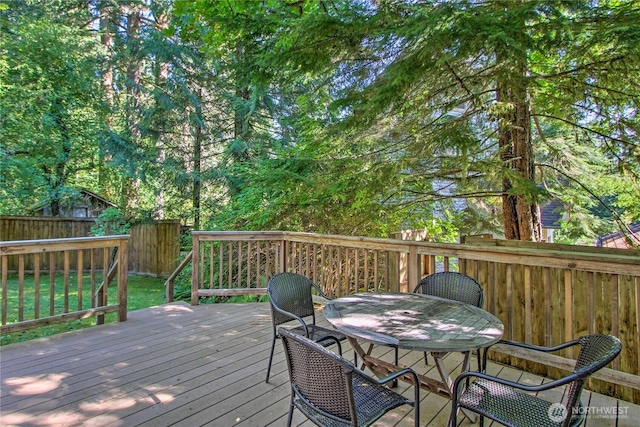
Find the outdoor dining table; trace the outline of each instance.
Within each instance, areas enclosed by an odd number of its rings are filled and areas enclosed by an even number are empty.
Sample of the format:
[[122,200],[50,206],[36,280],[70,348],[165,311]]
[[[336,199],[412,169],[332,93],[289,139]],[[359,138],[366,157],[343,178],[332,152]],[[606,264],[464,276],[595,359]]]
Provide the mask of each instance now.
[[[327,303],[324,308],[324,316],[335,328],[346,335],[354,350],[363,361],[364,365],[380,377],[396,371],[402,368],[394,363],[374,357],[371,352],[374,345],[381,345],[404,349],[432,353],[440,379],[432,378],[419,374],[421,388],[451,399],[453,382],[443,359],[449,352],[465,352],[462,371],[468,370],[471,351],[490,346],[501,339],[504,329],[502,322],[490,313],[472,305],[428,295],[407,293],[359,293],[338,298]],[[371,344],[366,352],[358,341],[363,341]]]

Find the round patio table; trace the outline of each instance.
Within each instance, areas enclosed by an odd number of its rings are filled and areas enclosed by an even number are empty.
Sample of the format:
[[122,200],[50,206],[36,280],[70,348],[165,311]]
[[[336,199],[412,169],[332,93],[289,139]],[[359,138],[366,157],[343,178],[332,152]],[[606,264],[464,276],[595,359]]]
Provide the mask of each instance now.
[[434,357],[440,376],[440,381],[420,375],[421,387],[437,394],[450,397],[452,392],[452,381],[443,361],[443,357],[450,352],[464,352],[465,356],[462,369],[468,371],[470,352],[490,346],[501,339],[504,329],[502,322],[490,313],[477,307],[465,303],[422,294],[402,293],[360,293],[331,300],[324,308],[324,316],[336,329],[344,333],[366,366],[379,376],[384,376],[403,367],[371,356],[372,344],[366,352],[357,340],[373,344],[431,353]]

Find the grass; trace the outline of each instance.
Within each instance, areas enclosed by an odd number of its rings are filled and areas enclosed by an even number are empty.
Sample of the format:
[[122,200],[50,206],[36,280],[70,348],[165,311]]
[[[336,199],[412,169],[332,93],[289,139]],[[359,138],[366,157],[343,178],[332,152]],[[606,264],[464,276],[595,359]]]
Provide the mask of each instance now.
[[[141,276],[128,275],[128,296],[127,301],[128,311],[164,304],[164,279]],[[44,326],[25,331],[2,335],[0,339],[0,345],[5,345],[80,329],[96,325],[95,317],[57,324]],[[56,296],[53,301],[56,313],[64,313],[64,308],[67,304],[70,312],[78,307],[77,279],[75,275],[69,277],[70,289],[68,301],[64,301],[62,290],[64,286],[62,275],[55,277]],[[18,320],[19,293],[17,276],[9,276],[7,292],[7,322],[12,323]],[[26,277],[24,295],[24,319],[34,318],[35,302],[35,296],[32,277]],[[46,317],[49,313],[49,307],[51,302],[49,298],[49,281],[41,280],[40,317]],[[83,285],[83,295],[82,302],[83,308],[88,308],[90,301],[90,291],[85,290]],[[109,304],[116,304],[116,290],[110,290],[109,295]],[[105,323],[116,321],[116,313],[105,314]]]

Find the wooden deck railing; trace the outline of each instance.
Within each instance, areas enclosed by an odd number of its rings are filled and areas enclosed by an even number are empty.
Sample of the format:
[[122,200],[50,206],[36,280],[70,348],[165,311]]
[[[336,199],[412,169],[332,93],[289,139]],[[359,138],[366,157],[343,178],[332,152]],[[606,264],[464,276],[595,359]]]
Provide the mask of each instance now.
[[[118,321],[125,321],[127,317],[127,247],[129,236],[108,236],[100,237],[0,242],[0,258],[2,291],[0,332],[6,334],[46,325],[95,316],[98,316],[98,324],[102,321],[104,314],[118,312]],[[109,305],[110,282],[117,277],[117,294],[116,303]],[[10,270],[9,265],[18,265],[17,270]],[[11,278],[11,287],[9,281],[10,274],[16,276]]]
[[[505,338],[540,345],[558,344],[588,333],[611,333],[623,341],[623,351],[611,366],[592,380],[591,389],[631,401],[640,402],[640,252],[631,250],[616,250],[574,246],[501,241],[489,239],[467,239],[465,244],[432,243],[388,239],[281,232],[193,232],[192,273],[192,304],[197,304],[199,297],[204,296],[264,292],[268,278],[277,272],[290,271],[306,275],[322,286],[327,294],[333,297],[364,291],[412,291],[423,275],[442,270],[457,270],[476,278],[482,285],[485,292],[485,309],[497,316],[505,325]],[[509,353],[509,349],[504,348],[492,355],[496,359],[544,375],[554,376],[573,363],[574,354],[566,351],[550,363],[541,366],[538,354]]]

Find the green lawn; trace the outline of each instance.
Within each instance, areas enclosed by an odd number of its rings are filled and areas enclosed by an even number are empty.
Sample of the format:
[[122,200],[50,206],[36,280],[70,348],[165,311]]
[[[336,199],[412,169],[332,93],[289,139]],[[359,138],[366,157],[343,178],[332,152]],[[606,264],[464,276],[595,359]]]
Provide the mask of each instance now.
[[[128,275],[128,311],[164,304],[164,279],[140,276]],[[24,341],[31,339],[84,328],[95,325],[95,317],[52,325],[44,326],[30,330],[0,336],[0,345],[4,345]],[[17,276],[10,276],[8,281],[7,298],[8,305],[7,316],[8,324],[17,321],[18,311],[18,281]],[[25,319],[33,318],[35,300],[33,286],[28,286],[27,283],[33,283],[33,277],[26,277],[25,281],[24,302],[24,311]],[[45,284],[44,277],[41,281],[40,312],[40,317],[48,316],[50,303],[49,296],[49,284],[47,278]],[[61,289],[64,285],[62,276],[56,276],[56,296],[54,303],[56,314],[64,311],[65,303]],[[69,278],[70,288],[68,304],[70,311],[74,311],[78,305],[77,278],[73,275]],[[87,308],[90,304],[90,291],[83,289],[83,308]],[[116,304],[116,289],[109,290],[109,304]],[[118,313],[111,313],[105,316],[105,323],[116,321]]]

